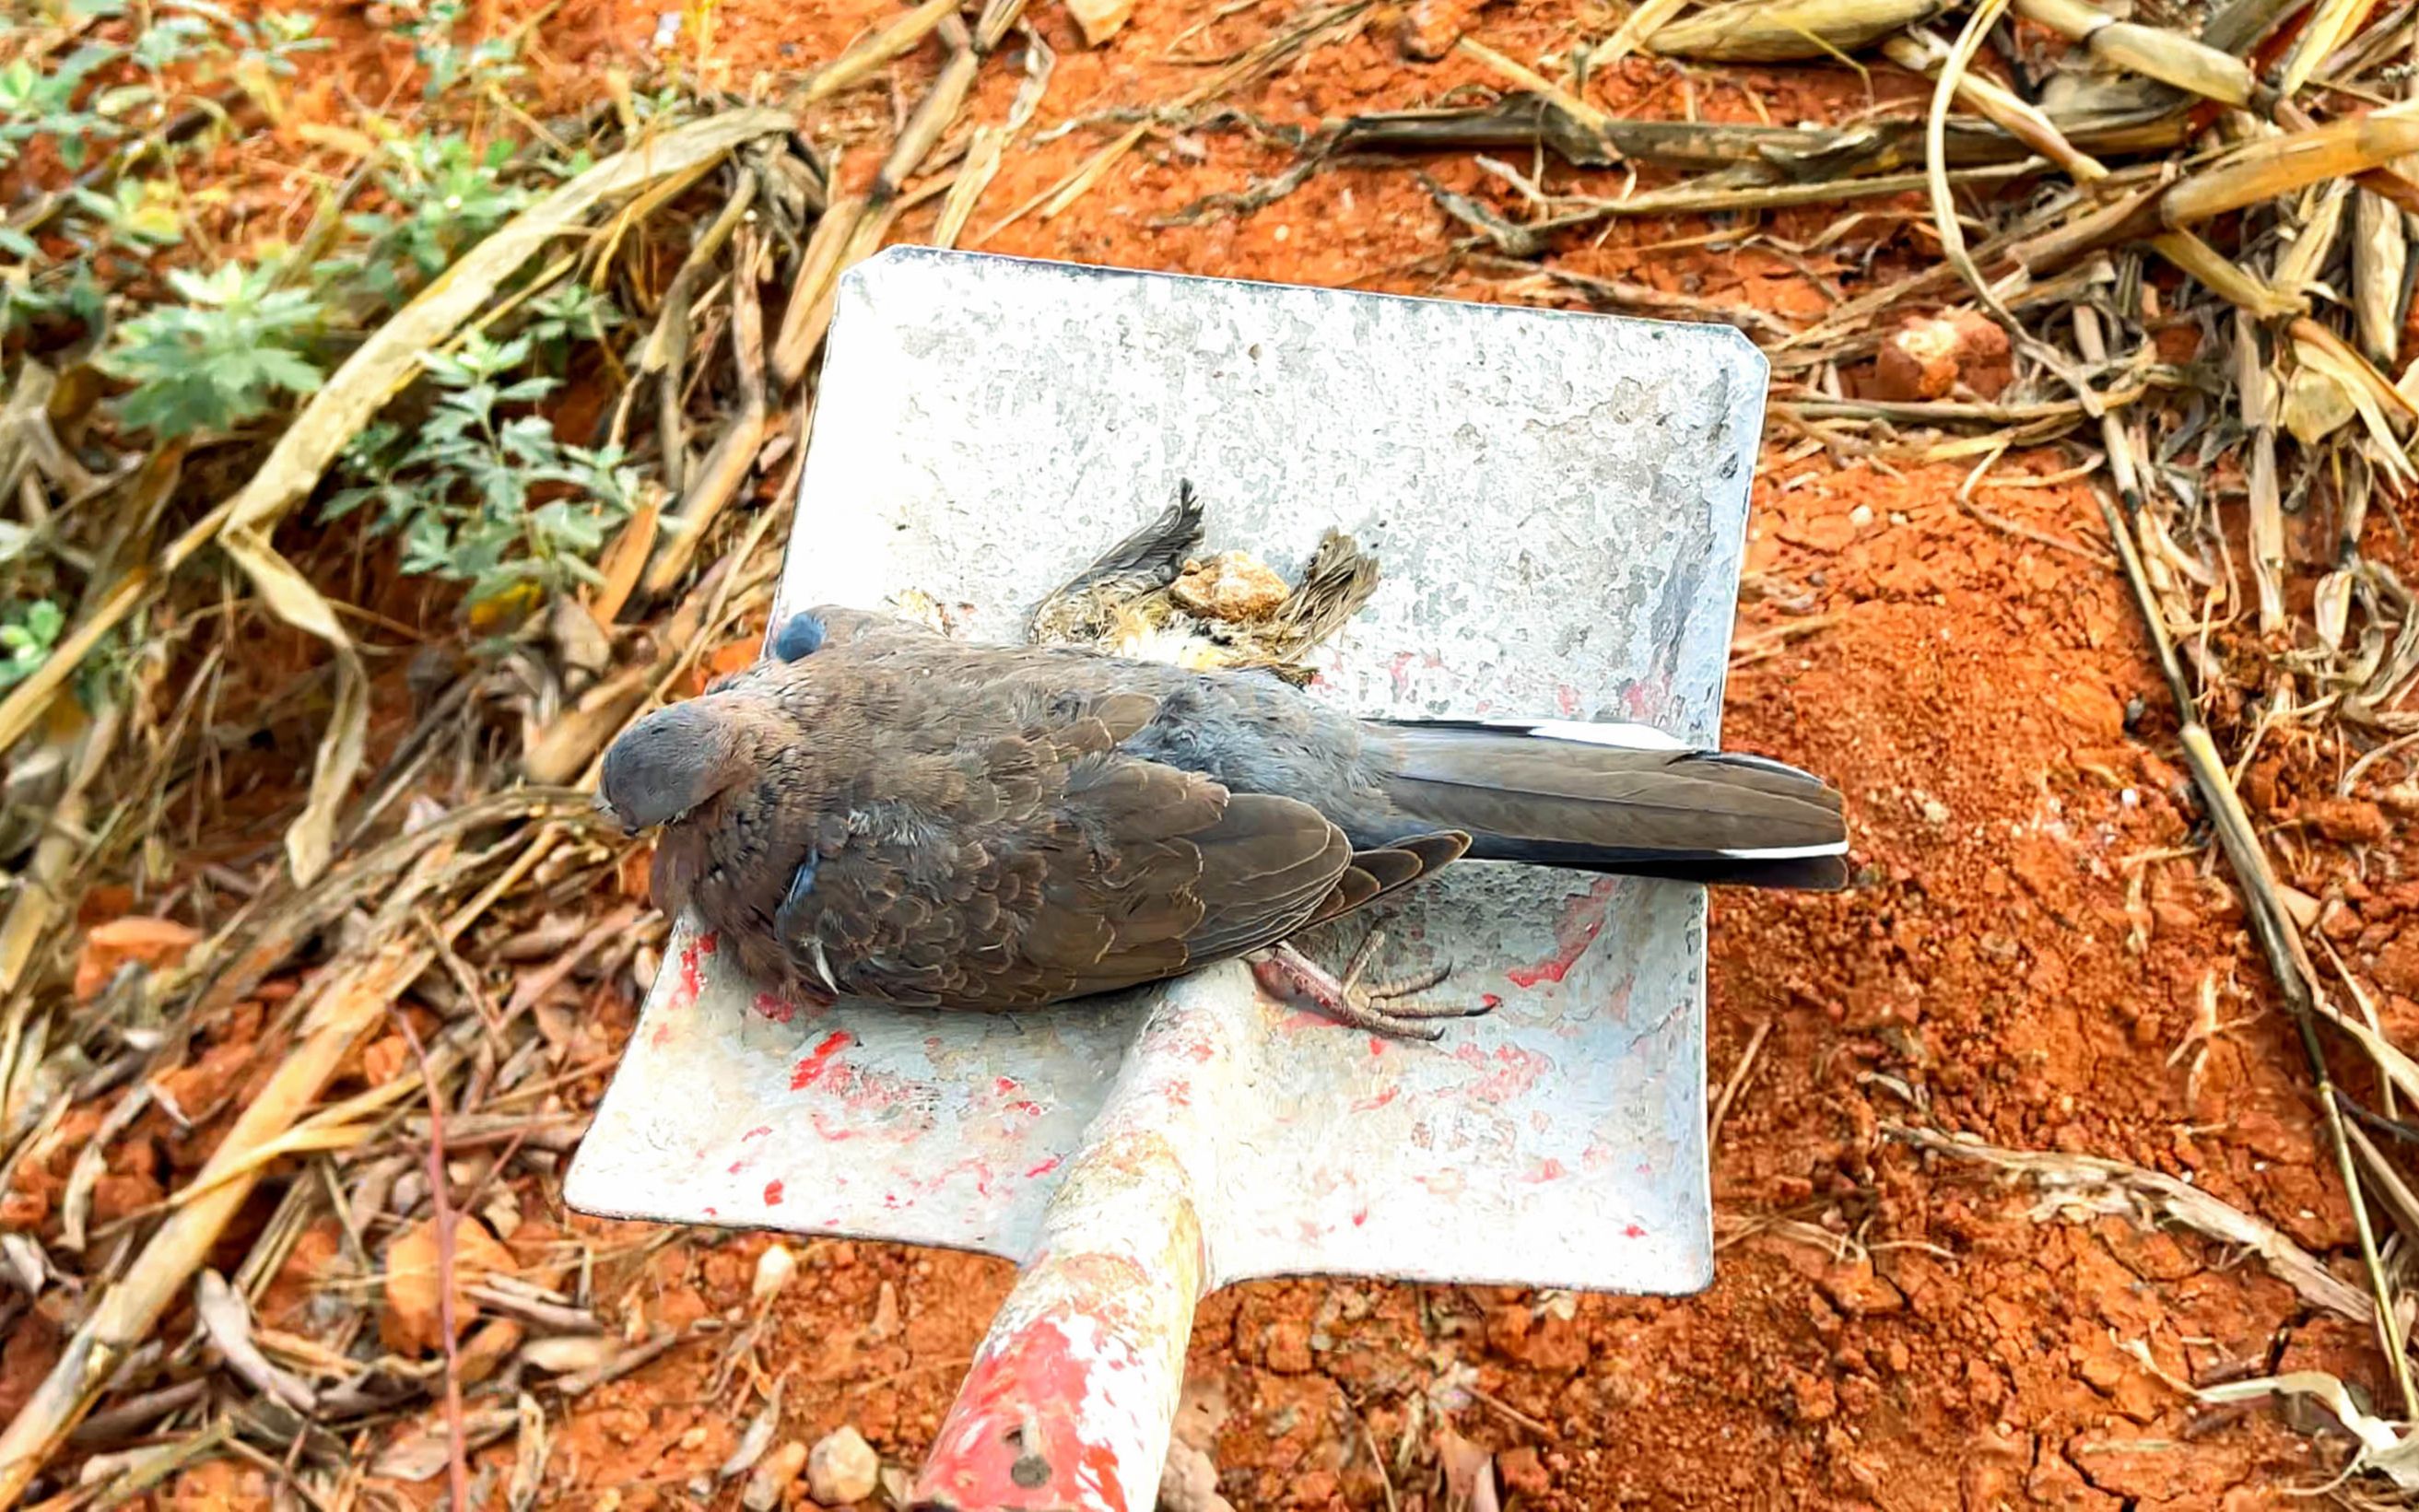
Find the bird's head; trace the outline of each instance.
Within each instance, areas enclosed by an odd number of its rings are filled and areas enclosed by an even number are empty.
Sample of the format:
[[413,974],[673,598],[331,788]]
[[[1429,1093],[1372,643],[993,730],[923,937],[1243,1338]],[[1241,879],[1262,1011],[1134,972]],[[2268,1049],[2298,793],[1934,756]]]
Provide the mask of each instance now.
[[630,833],[674,823],[747,777],[748,753],[743,739],[743,723],[724,700],[709,696],[656,710],[624,732],[607,751],[602,768],[597,806]]

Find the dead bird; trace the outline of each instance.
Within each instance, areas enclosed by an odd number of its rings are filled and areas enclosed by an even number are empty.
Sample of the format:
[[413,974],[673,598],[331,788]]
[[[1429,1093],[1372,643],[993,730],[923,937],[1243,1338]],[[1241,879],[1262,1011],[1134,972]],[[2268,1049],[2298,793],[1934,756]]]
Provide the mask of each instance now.
[[1177,501],[1043,599],[1027,619],[1027,639],[1036,645],[1070,645],[1199,671],[1265,669],[1300,687],[1312,679],[1308,656],[1341,630],[1377,591],[1379,563],[1347,533],[1327,530],[1298,584],[1290,585],[1246,552],[1226,552],[1203,562],[1193,558],[1204,536],[1203,509],[1191,483],[1182,481]]
[[1432,1019],[1486,1011],[1398,1003],[1443,976],[1379,987],[1360,981],[1375,933],[1339,979],[1295,951],[1288,939],[1464,857],[1718,884],[1834,890],[1846,883],[1841,797],[1814,776],[1762,757],[1693,749],[1648,727],[1546,720],[1362,720],[1332,708],[1266,671],[1198,671],[1064,647],[975,646],[890,616],[824,607],[784,622],[766,658],[691,701],[653,713],[617,738],[603,762],[600,804],[629,831],[662,828],[651,884],[659,907],[692,906],[751,976],[815,1002],[846,995],[900,1005],[999,1011],[1031,1008],[1166,979],[1219,960],[1253,956],[1338,1020],[1380,1033],[1437,1038]]

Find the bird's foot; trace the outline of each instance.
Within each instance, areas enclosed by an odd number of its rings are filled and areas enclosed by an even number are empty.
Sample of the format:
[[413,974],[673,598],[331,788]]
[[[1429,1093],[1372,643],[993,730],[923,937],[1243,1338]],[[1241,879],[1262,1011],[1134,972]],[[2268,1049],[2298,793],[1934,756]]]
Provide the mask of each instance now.
[[1372,928],[1340,978],[1331,974],[1287,943],[1276,944],[1256,961],[1256,973],[1264,985],[1279,995],[1299,994],[1308,997],[1320,1011],[1345,1025],[1387,1036],[1433,1041],[1442,1037],[1443,1027],[1433,1021],[1481,1016],[1493,1011],[1491,1002],[1476,1006],[1408,1003],[1396,1001],[1436,986],[1451,973],[1450,962],[1398,980],[1364,984],[1362,979],[1382,940],[1382,932]]

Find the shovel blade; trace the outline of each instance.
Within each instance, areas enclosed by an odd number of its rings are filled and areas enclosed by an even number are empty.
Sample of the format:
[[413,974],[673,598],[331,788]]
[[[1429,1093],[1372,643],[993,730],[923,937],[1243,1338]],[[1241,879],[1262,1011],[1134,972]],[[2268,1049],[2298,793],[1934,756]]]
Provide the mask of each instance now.
[[[1315,695],[1366,715],[1602,719],[1648,723],[1692,744],[1715,745],[1766,373],[1762,356],[1731,330],[1106,270],[898,247],[842,279],[776,618],[817,602],[881,609],[925,594],[968,640],[1015,641],[1031,605],[1193,483],[1207,505],[1208,550],[1248,548],[1290,577],[1331,526],[1352,533],[1382,564],[1379,592],[1320,663]],[[1713,1265],[1703,1070],[1704,896],[1699,887],[1464,861],[1383,907],[1299,942],[1338,967],[1371,921],[1387,930],[1380,977],[1450,958],[1456,969],[1431,998],[1500,1001],[1490,1017],[1451,1022],[1436,1045],[1382,1041],[1267,1000],[1240,970],[1202,984],[1240,1030],[1177,1087],[1217,1109],[1215,1146],[1192,1170],[1211,1285],[1259,1275],[1329,1273],[1658,1293],[1701,1289]],[[948,1245],[1027,1259],[1051,1196],[1163,988],[1008,1017],[786,1002],[739,975],[717,942],[681,920],[624,1060],[566,1180],[572,1207],[603,1215]]]

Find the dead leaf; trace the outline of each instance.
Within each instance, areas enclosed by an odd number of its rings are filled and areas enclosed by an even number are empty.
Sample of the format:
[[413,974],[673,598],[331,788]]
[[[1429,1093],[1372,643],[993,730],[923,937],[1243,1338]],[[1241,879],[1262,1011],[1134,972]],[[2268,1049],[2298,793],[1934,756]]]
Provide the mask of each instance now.
[[[426,1482],[445,1471],[450,1463],[450,1442],[443,1412],[438,1412],[424,1416],[379,1453],[371,1464],[371,1474],[418,1483]],[[521,1418],[516,1410],[485,1409],[464,1413],[464,1435],[467,1448],[472,1452],[495,1442],[517,1427]]]
[[203,1270],[196,1284],[195,1306],[207,1335],[234,1372],[256,1390],[307,1415],[316,1411],[316,1397],[307,1385],[270,1364],[253,1338],[253,1319],[249,1306],[216,1270]]

